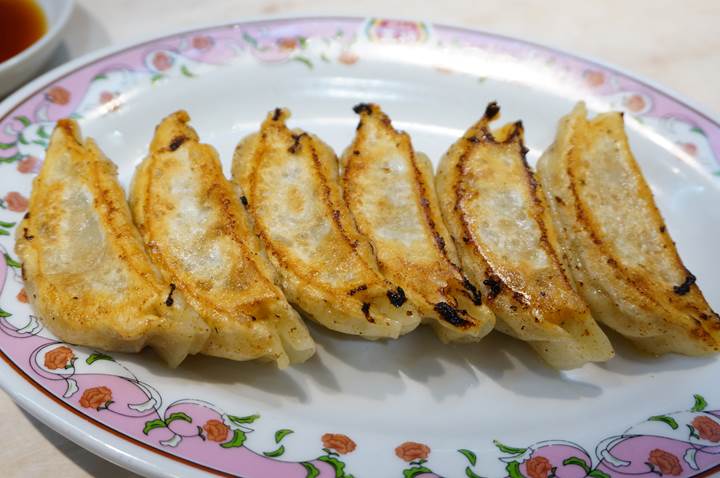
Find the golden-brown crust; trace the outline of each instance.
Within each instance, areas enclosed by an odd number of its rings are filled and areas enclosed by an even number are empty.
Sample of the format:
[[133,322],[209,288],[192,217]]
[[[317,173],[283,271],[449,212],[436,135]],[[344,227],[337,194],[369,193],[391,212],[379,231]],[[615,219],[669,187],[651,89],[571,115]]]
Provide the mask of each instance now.
[[580,103],[573,112],[562,120],[555,143],[541,158],[538,169],[553,209],[553,217],[558,226],[560,240],[568,255],[576,258],[571,268],[578,288],[586,297],[596,317],[652,353],[677,352],[696,355],[719,351],[720,319],[710,308],[696,284],[694,276],[684,267],[640,169],[630,150],[620,113],[607,113],[587,121],[585,107]]
[[499,113],[498,106],[491,102],[484,115],[445,155],[438,170],[437,185],[443,215],[458,247],[465,273],[481,287],[490,307],[498,318],[497,329],[527,341],[552,365],[558,368],[572,368],[589,361],[608,360],[613,354],[610,343],[590,315],[585,303],[575,292],[554,246],[555,234],[549,221],[541,190],[524,157],[526,151],[522,141],[523,131],[521,122],[506,125],[494,134],[490,130],[490,123]]
[[233,178],[245,192],[255,231],[265,246],[282,279],[283,289],[292,303],[329,328],[370,338],[394,337],[413,329],[420,320],[407,303],[392,304],[392,295],[401,293],[380,275],[370,246],[358,232],[344,202],[338,180],[337,159],[331,149],[316,137],[306,132],[288,129],[285,123],[289,113],[285,110],[278,109],[268,115],[258,134],[246,138],[238,145],[233,162]]
[[116,167],[102,153],[92,140],[83,141],[77,124],[72,120],[60,120],[52,136],[42,170],[35,180],[30,200],[30,211],[19,227],[16,248],[22,261],[26,289],[35,309],[49,329],[65,341],[116,351],[137,351],[147,344],[151,345],[173,366],[178,365],[187,354],[199,351],[208,334],[207,328],[192,310],[184,306],[181,296],[173,303],[165,304],[171,289],[167,283],[163,283],[147,257],[125,201],[125,195],[116,178]]
[[482,303],[481,297],[475,286],[463,276],[457,265],[458,260],[454,245],[442,220],[433,183],[432,167],[428,159],[415,153],[408,135],[393,128],[389,119],[375,104],[362,104],[354,107],[360,118],[354,141],[346,150],[341,161],[343,166],[343,186],[346,201],[361,233],[370,239],[381,271],[388,279],[400,285],[425,319],[429,319],[442,340],[478,341],[491,330],[494,324],[494,316]]
[[200,143],[197,134],[188,124],[190,119],[186,112],[180,111],[165,118],[157,127],[148,156],[138,168],[131,189],[131,203],[135,219],[146,243],[152,259],[166,278],[175,284],[210,327],[211,333],[203,353],[238,360],[262,358],[276,361],[280,367],[309,358],[314,353],[314,344],[302,322],[273,281],[271,267],[254,239],[238,192],[224,176],[217,154],[212,147]]

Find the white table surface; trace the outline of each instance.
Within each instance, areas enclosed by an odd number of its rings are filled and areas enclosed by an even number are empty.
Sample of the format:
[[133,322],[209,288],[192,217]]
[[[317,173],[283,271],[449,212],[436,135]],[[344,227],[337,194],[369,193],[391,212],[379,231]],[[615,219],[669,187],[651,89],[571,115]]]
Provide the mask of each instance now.
[[[263,1],[241,0],[77,0],[77,6],[62,44],[47,69],[93,50],[190,27],[260,16],[328,15],[397,16],[431,20],[436,23],[454,24],[523,38],[598,58],[657,81],[712,113],[720,113],[720,35],[718,31],[720,4],[717,0],[689,0],[682,2],[667,0],[590,0],[586,1],[566,0],[524,1],[520,0],[451,0],[422,2],[377,0],[339,0]],[[99,476],[107,478],[136,476],[78,447],[19,409],[4,392],[0,391],[0,460],[2,477],[76,477]]]

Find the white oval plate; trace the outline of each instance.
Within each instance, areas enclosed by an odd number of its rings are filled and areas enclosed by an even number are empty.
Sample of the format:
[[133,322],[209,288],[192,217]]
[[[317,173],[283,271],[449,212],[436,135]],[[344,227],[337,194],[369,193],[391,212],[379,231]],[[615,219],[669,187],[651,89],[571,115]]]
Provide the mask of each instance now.
[[720,306],[720,257],[715,238],[720,237],[720,125],[713,119],[655,87],[612,68],[543,47],[498,36],[418,22],[346,18],[309,18],[233,24],[178,34],[77,60],[35,81],[0,105],[0,235],[1,255],[0,383],[21,405],[56,430],[115,463],[151,476],[339,477],[498,476],[525,477],[690,476],[711,472],[720,464],[720,414],[720,364],[716,358],[690,358],[671,355],[656,359],[640,355],[614,334],[617,358],[562,374],[546,368],[524,343],[494,334],[479,344],[443,346],[425,329],[396,341],[372,343],[310,327],[320,347],[316,358],[281,373],[271,365],[191,357],[177,370],[166,369],[152,353],[108,355],[56,341],[18,297],[22,286],[13,250],[13,225],[20,220],[54,122],[64,116],[78,117],[85,134],[92,136],[118,165],[124,186],[144,154],[156,122],[178,108],[188,109],[203,140],[217,147],[227,167],[234,146],[243,135],[256,129],[267,111],[281,105],[294,111],[293,123],[320,135],[339,151],[349,143],[357,120],[350,107],[361,101],[379,102],[399,127],[410,132],[417,148],[435,159],[496,99],[506,120],[524,120],[531,163],[552,141],[557,120],[582,98],[593,111],[625,110],[630,140],[683,257],[714,306]]

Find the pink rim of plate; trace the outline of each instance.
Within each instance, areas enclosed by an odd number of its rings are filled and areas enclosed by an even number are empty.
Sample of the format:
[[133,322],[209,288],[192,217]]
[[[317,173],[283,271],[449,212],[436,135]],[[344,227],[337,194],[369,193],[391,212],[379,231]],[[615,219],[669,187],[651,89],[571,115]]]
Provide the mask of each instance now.
[[[553,49],[496,35],[420,22],[387,19],[333,18],[307,18],[246,22],[179,33],[107,53],[60,74],[51,73],[42,78],[2,104],[16,104],[0,118],[0,167],[27,183],[38,172],[52,126],[59,117],[110,114],[124,107],[127,92],[138,86],[159,84],[175,76],[193,77],[248,54],[264,65],[298,62],[311,69],[322,63],[336,63],[351,67],[362,60],[360,44],[365,43],[424,48],[454,48],[466,55],[500,55],[548,69],[587,97],[615,107],[668,140],[665,146],[679,157],[709,175],[720,176],[720,124],[707,115],[652,86],[612,68]],[[161,392],[138,380],[133,373],[110,356],[59,342],[41,335],[42,325],[19,303],[24,301],[20,292],[10,312],[0,309],[0,355],[12,370],[53,402],[62,406],[66,421],[84,420],[139,448],[206,472],[227,476],[261,477],[348,476],[342,456],[355,451],[356,444],[348,434],[329,432],[318,438],[318,454],[303,462],[282,461],[283,439],[294,430],[282,429],[274,432],[278,448],[259,453],[245,447],[245,439],[261,417],[247,413],[231,414],[197,397],[180,400],[163,407]],[[705,399],[697,394],[691,408],[650,418],[668,424],[667,434],[649,436],[640,432],[647,420],[603,441],[602,458],[595,460],[582,447],[571,442],[550,440],[519,449],[498,445],[509,476],[546,476],[549,471],[581,470],[590,476],[655,476],[659,473],[685,477],[712,473],[720,463],[720,425],[718,412],[708,411]],[[431,470],[430,446],[408,441],[397,446],[395,455],[406,463],[405,476],[440,476]],[[18,216],[14,223],[0,221],[0,234],[9,235],[27,207],[27,198],[19,191],[2,191],[1,207]],[[19,265],[4,247],[0,262],[0,291],[5,290],[9,276],[19,282]],[[9,386],[9,379],[1,378],[4,387],[16,400],[47,419],[50,412],[41,412]],[[473,74],[467,71],[453,71],[452,64],[424,64],[436,74]],[[109,446],[109,453],[120,463],[139,469],[142,461],[122,459],[120,449]],[[470,449],[457,450],[468,459],[467,476],[473,476],[476,456]],[[66,428],[73,439],[88,445],[78,424]],[[143,471],[162,474],[163,470],[144,467]]]

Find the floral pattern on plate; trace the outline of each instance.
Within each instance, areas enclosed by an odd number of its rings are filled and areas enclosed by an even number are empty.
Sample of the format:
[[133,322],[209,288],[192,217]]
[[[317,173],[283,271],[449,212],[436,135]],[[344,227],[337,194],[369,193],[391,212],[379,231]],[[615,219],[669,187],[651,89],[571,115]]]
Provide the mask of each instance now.
[[509,447],[496,440],[495,445],[505,456],[499,459],[506,463],[506,469],[510,478],[590,477],[594,478],[623,477],[629,476],[640,477],[668,476],[689,477],[717,467],[720,462],[720,410],[708,411],[705,398],[696,394],[691,409],[652,416],[646,420],[625,430],[622,434],[604,439],[595,448],[593,461],[590,453],[578,444],[565,441],[544,441],[525,448]]
[[[54,123],[61,117],[85,118],[118,113],[139,86],[159,87],[167,81],[189,81],[213,69],[248,59],[273,67],[296,63],[312,70],[330,62],[350,67],[363,61],[363,48],[369,44],[400,47],[474,49],[488,55],[500,54],[533,61],[556,73],[571,77],[588,97],[628,113],[638,123],[670,139],[677,156],[693,161],[714,175],[719,175],[720,125],[651,87],[611,70],[555,51],[496,36],[414,22],[385,19],[310,19],[293,21],[271,21],[216,28],[170,36],[109,55],[69,73],[29,96],[0,121],[0,167],[17,176],[25,190],[0,191],[0,207],[16,217],[9,221],[0,221],[0,235],[9,236],[27,207],[30,178],[39,171]],[[162,394],[108,354],[59,342],[45,333],[38,317],[17,315],[0,308],[0,353],[22,374],[64,406],[96,424],[121,434],[127,439],[204,470],[247,477],[351,477],[343,456],[363,451],[350,436],[335,430],[317,437],[318,455],[299,462],[283,461],[289,438],[296,432],[290,428],[274,430],[274,447],[257,451],[252,444],[252,433],[263,424],[261,416],[251,410],[225,411],[200,398],[188,398],[164,404]],[[720,411],[708,411],[705,399],[697,394],[691,409],[653,416],[615,436],[602,440],[592,452],[571,441],[549,440],[518,448],[495,442],[509,478],[542,478],[694,476],[720,465]],[[404,463],[403,478],[450,476],[450,470],[434,470],[430,445],[407,441],[394,448],[395,456]],[[20,265],[4,248],[0,257],[0,290],[9,278],[20,282]],[[457,450],[465,459],[464,475],[470,478],[484,476],[475,452],[470,447]],[[453,69],[451,64],[432,64],[433,74],[474,74],[483,82],[493,76]],[[23,290],[16,297],[18,303],[28,302]]]
[[[668,97],[651,87],[613,71],[556,51],[497,36],[433,26],[427,23],[374,18],[360,22],[356,20],[308,20],[286,23],[282,21],[250,23],[239,28],[231,27],[214,28],[169,37],[128,49],[99,60],[89,67],[73,72],[22,102],[18,108],[0,121],[0,162],[16,164],[20,172],[36,172],[54,122],[60,117],[108,114],[119,110],[136,87],[145,82],[156,84],[182,77],[189,78],[248,57],[269,65],[298,62],[311,69],[332,62],[351,66],[362,60],[363,44],[381,43],[389,47],[415,45],[419,48],[451,48],[461,52],[467,49],[481,50],[483,55],[508,55],[552,74],[572,78],[585,98],[601,101],[605,107],[625,111],[637,122],[671,139],[673,152],[680,157],[696,162],[716,176],[720,176],[720,159],[715,153],[720,147],[720,128],[715,122]],[[434,65],[434,71],[443,74],[457,73],[449,59],[447,64]],[[481,80],[493,79],[493,72],[460,72],[477,75]]]

